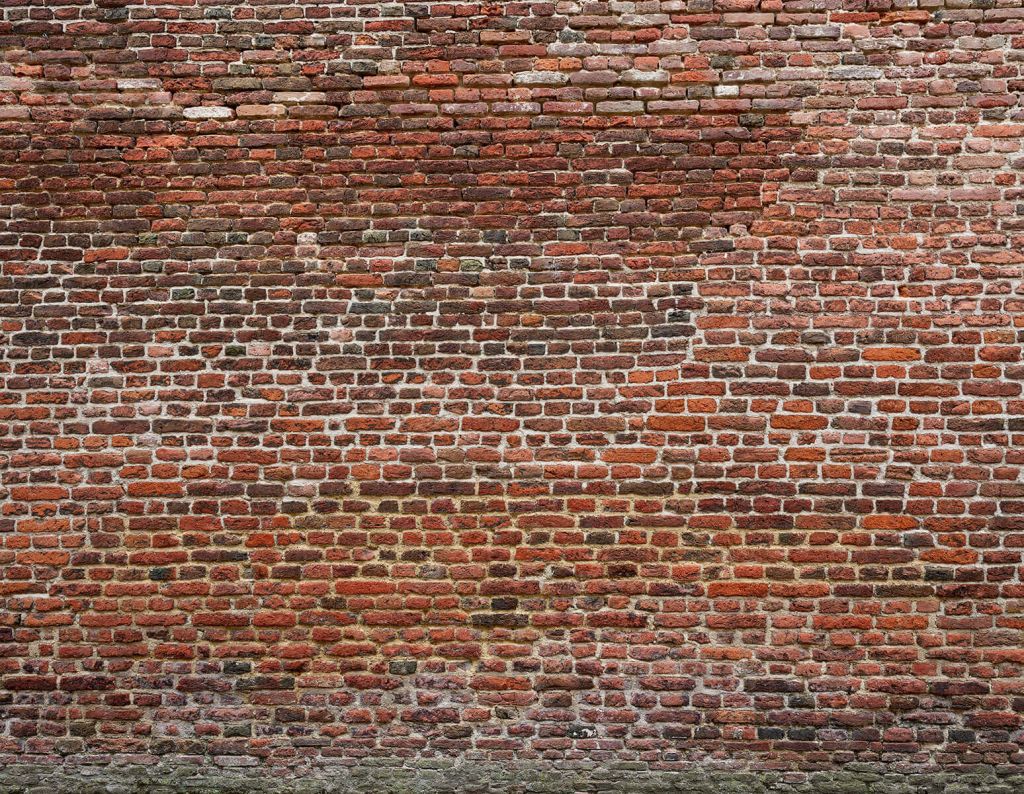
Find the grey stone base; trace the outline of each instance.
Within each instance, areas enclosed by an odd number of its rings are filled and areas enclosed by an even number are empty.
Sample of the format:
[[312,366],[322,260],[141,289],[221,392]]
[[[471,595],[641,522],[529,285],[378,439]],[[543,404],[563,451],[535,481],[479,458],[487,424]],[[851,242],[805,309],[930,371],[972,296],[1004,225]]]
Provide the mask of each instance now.
[[221,768],[196,764],[108,765],[11,764],[0,767],[1,794],[48,794],[68,791],[77,794],[247,794],[413,794],[575,794],[583,792],[619,792],[623,794],[654,794],[658,792],[681,792],[685,794],[1024,794],[1024,770],[984,767],[960,771],[899,771],[862,764],[850,764],[839,770],[815,772],[732,771],[700,768],[683,771],[650,771],[625,765],[561,767],[512,762],[505,764],[444,761],[401,762],[394,760],[298,771],[280,767]]

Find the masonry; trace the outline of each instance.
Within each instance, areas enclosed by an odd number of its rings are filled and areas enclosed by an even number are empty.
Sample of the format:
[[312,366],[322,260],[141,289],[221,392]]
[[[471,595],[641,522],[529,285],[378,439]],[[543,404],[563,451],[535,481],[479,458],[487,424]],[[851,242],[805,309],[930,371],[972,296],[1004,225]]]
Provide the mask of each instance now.
[[0,791],[469,791],[1024,792],[1024,362],[1024,9],[1020,0],[683,0],[376,3],[364,0],[8,0],[0,10]]

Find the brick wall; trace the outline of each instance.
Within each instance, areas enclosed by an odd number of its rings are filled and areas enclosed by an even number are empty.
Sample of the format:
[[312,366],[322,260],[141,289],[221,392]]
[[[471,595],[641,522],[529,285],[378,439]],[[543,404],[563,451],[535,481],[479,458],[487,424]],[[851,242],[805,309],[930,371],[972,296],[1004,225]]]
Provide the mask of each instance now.
[[663,771],[711,762],[799,771],[861,763],[928,768],[1021,763],[1024,648],[1024,396],[1023,11],[1020,0],[683,0],[451,3],[8,0],[0,15],[0,763],[83,764],[170,762],[304,767],[375,759],[583,762]]

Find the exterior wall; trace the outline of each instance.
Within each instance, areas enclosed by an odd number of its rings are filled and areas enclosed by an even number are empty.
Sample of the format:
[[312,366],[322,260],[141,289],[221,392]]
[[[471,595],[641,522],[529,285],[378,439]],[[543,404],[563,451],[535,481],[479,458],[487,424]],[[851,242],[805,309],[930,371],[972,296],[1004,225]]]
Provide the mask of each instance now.
[[10,788],[224,781],[244,766],[241,786],[305,773],[309,786],[339,786],[337,769],[357,768],[362,785],[428,787],[466,785],[505,791],[509,770],[563,771],[552,787],[754,785],[773,791],[1023,790],[1005,775],[1023,760],[1024,363],[1023,12],[1020,0],[678,0],[451,3],[8,0],[0,9],[0,758]]

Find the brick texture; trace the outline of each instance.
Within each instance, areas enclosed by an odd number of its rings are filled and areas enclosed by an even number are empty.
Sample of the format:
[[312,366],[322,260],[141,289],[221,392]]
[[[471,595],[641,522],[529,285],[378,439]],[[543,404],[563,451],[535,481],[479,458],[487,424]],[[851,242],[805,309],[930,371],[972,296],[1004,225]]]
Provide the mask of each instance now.
[[0,763],[194,763],[304,767],[374,758],[622,764],[655,771],[711,762],[799,771],[861,763],[937,767],[1024,762],[1024,451],[1024,105],[1024,11],[1019,0],[686,0],[495,2],[6,0],[0,21]]

